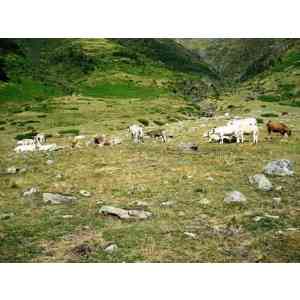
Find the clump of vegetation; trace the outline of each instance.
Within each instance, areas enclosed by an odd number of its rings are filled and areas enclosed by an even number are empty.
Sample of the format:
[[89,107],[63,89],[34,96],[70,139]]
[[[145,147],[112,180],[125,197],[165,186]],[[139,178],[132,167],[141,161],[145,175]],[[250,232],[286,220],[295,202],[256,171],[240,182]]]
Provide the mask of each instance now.
[[274,113],[264,113],[260,115],[263,117],[279,117],[279,115]]
[[261,118],[256,118],[258,124],[264,124],[264,120]]
[[5,127],[0,127],[0,131],[4,131],[5,129]]
[[16,135],[15,138],[17,140],[29,139],[33,139],[33,137],[38,133],[35,131],[31,131],[29,132],[18,134]]
[[75,135],[73,136],[79,135],[80,131],[79,129],[65,129],[67,130],[62,130],[58,131],[59,134],[64,135]]
[[154,123],[159,126],[162,126],[166,124],[166,122],[159,120],[153,120],[153,124]]
[[145,126],[147,126],[145,127],[149,126],[150,123],[149,120],[141,118],[137,120],[139,121],[137,122],[139,122]]

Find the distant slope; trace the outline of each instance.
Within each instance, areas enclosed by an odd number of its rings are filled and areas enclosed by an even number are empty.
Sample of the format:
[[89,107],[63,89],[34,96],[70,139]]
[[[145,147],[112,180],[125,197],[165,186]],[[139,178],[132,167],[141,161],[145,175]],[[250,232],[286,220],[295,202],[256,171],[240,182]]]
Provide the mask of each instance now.
[[[134,95],[134,91],[140,91],[142,85],[156,90],[162,88],[171,92],[181,93],[179,86],[189,86],[184,91],[183,96],[187,97],[191,95],[197,99],[210,92],[210,86],[213,82],[217,82],[217,76],[198,55],[170,39],[13,39],[11,40],[0,40],[0,52],[3,48],[0,64],[0,74],[3,82],[8,80],[8,84],[0,84],[0,100],[40,98],[45,98],[60,95],[76,93],[103,96],[108,96],[110,92],[114,95],[122,96],[122,88],[125,87],[124,96],[130,88],[130,94]],[[15,47],[6,47],[8,42]]]
[[176,41],[185,47],[198,53],[198,55],[210,65],[210,68],[215,70],[223,81],[229,83],[243,81],[249,79],[266,70],[277,63],[288,49],[299,43],[299,40],[295,39],[177,39]]

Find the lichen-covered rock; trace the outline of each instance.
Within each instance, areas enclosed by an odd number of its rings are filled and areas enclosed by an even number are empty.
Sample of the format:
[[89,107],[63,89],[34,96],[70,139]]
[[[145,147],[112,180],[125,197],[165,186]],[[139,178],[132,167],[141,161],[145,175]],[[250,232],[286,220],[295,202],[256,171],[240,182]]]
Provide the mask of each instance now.
[[128,210],[114,207],[110,206],[102,206],[99,211],[99,213],[106,215],[113,215],[118,217],[121,219],[146,219],[152,216],[152,213],[146,211],[140,210]]
[[227,193],[226,197],[224,198],[224,202],[227,203],[245,203],[247,200],[245,196],[241,193],[238,191],[232,191],[234,192]]
[[250,178],[249,179],[250,184],[255,185],[259,190],[266,191],[271,191],[272,189],[272,184],[267,177],[263,174],[257,174],[253,176],[248,177]]
[[43,193],[43,200],[45,203],[56,204],[64,204],[71,203],[77,200],[77,198],[73,196],[69,195],[65,195],[56,193]]
[[264,173],[268,175],[283,176],[291,176],[294,174],[293,167],[293,163],[289,160],[284,159],[280,160],[275,160],[268,163],[264,169]]

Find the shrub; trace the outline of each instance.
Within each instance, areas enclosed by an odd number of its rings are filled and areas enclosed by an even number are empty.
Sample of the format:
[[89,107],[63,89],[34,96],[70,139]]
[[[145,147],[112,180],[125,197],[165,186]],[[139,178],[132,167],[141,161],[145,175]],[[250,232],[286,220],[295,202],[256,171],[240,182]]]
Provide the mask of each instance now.
[[33,138],[37,133],[37,132],[33,130],[33,131],[28,132],[19,134],[16,135],[15,138],[17,140],[29,139],[33,139]]
[[79,129],[65,129],[67,130],[62,130],[58,131],[59,134],[64,135],[79,135],[80,131]]
[[153,123],[157,124],[155,125],[161,126],[165,125],[165,122],[160,120],[153,120]]
[[148,120],[144,119],[138,119],[138,123],[139,122],[145,126],[149,126],[150,122]]
[[258,124],[264,124],[264,120],[262,118],[258,118],[256,119]]
[[263,117],[279,117],[279,115],[274,113],[265,113],[260,115]]

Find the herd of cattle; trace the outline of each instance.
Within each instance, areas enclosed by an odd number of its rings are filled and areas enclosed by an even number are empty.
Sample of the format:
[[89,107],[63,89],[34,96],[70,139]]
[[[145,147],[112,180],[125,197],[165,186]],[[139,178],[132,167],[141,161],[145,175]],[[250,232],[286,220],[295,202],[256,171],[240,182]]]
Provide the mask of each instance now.
[[[253,144],[258,144],[259,130],[256,118],[236,118],[229,121],[226,125],[218,127],[214,127],[204,134],[203,137],[208,139],[209,142],[218,142],[221,144],[228,142],[244,143],[244,135],[251,135]],[[38,132],[33,139],[25,139],[18,141],[14,150],[18,153],[26,152],[55,150],[61,148],[54,144],[46,144],[46,135]],[[146,132],[144,132],[144,128],[140,125],[133,124],[128,128],[134,143],[139,143],[144,142],[144,136],[155,138],[160,138],[165,143],[167,142],[167,138],[173,136],[166,133],[166,131],[162,129],[157,129]],[[269,136],[273,132],[279,133],[283,136],[287,137],[291,135],[291,130],[284,123],[268,121],[266,125]],[[105,138],[105,136],[98,136],[86,145],[92,143],[99,146],[106,145],[113,145],[121,143],[121,140],[117,138],[109,139]],[[73,139],[71,147],[74,148],[77,144],[81,135]]]

